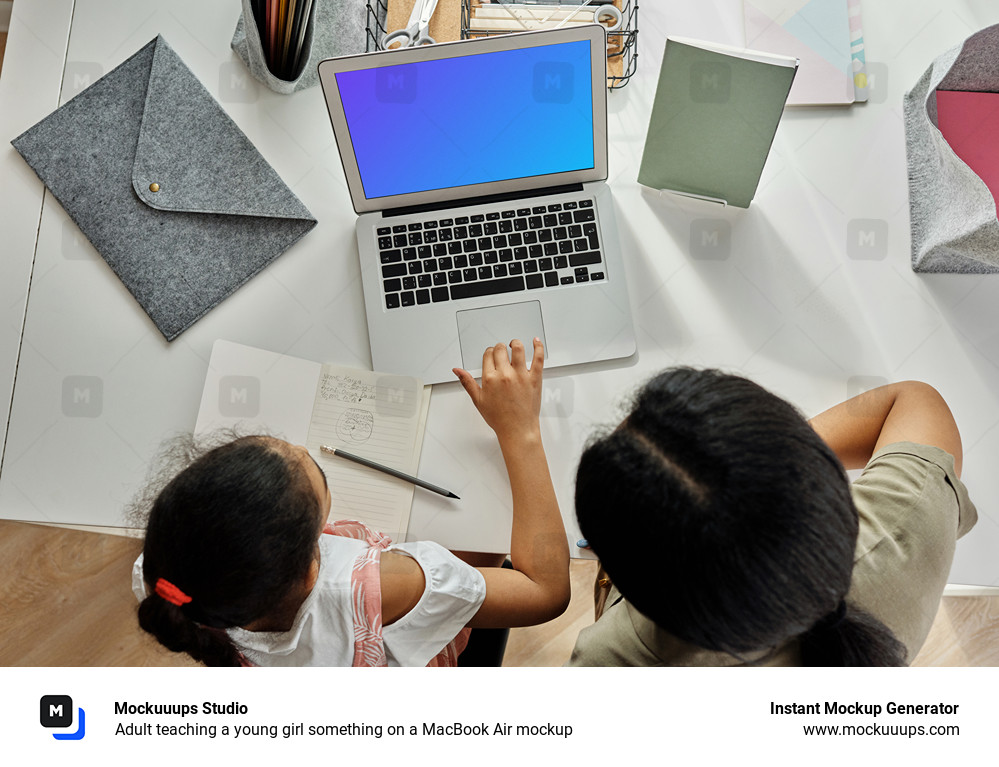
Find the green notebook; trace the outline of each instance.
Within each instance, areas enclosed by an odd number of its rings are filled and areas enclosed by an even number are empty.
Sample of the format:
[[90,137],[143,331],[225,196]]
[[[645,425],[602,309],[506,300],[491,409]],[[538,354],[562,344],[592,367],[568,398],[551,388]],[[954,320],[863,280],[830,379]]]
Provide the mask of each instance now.
[[653,188],[720,201],[746,209],[754,197],[797,67],[797,58],[733,48],[695,40],[668,37],[638,178],[639,183]]

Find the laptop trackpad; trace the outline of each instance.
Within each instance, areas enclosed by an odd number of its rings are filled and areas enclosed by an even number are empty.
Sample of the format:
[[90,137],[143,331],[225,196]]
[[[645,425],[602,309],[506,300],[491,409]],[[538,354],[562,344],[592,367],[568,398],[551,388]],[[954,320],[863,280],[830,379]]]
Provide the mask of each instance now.
[[540,304],[539,300],[460,311],[456,313],[463,368],[470,370],[481,370],[484,350],[501,342],[509,344],[512,339],[520,339],[526,347],[528,366],[532,356],[531,348],[534,336],[540,338],[546,347],[546,359],[548,355]]

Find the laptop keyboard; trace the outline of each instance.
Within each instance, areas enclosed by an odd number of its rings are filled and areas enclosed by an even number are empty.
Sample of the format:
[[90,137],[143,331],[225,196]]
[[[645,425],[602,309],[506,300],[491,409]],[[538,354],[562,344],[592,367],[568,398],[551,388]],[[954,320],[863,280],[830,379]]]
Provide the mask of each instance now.
[[426,221],[377,227],[376,231],[382,274],[385,305],[388,309],[522,291],[529,291],[603,280],[605,276],[592,198],[529,207],[509,208],[451,218],[430,218]]

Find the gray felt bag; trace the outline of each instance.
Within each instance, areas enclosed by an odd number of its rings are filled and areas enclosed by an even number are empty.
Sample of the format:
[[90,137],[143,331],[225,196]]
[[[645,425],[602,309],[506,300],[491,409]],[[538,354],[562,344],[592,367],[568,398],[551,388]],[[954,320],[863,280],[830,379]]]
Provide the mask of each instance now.
[[173,339],[313,228],[315,219],[161,36],[156,38],[112,71],[11,142],[130,291],[168,341]]
[[255,78],[272,90],[286,94],[318,84],[318,64],[322,59],[365,52],[367,36],[367,20],[368,8],[365,0],[313,0],[300,63],[294,80],[286,80],[275,76],[268,67],[264,55],[260,32],[255,22],[250,0],[242,0],[242,12],[237,23],[231,45]]
[[937,128],[936,90],[999,92],[999,24],[980,31],[958,46],[939,56],[903,99],[910,205],[912,269],[919,272],[999,273],[999,226],[995,200],[985,183],[954,152]]

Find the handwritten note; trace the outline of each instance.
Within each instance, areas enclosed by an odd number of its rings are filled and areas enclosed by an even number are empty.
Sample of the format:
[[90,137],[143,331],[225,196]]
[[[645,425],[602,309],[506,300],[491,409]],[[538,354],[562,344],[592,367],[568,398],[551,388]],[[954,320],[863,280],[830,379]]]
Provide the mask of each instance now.
[[416,475],[429,403],[430,387],[425,387],[416,379],[324,365],[319,380],[306,444],[326,475],[333,499],[332,519],[354,519],[390,536],[395,541],[405,540],[414,491],[413,485],[340,458],[319,454],[321,444],[341,448],[384,465]]

